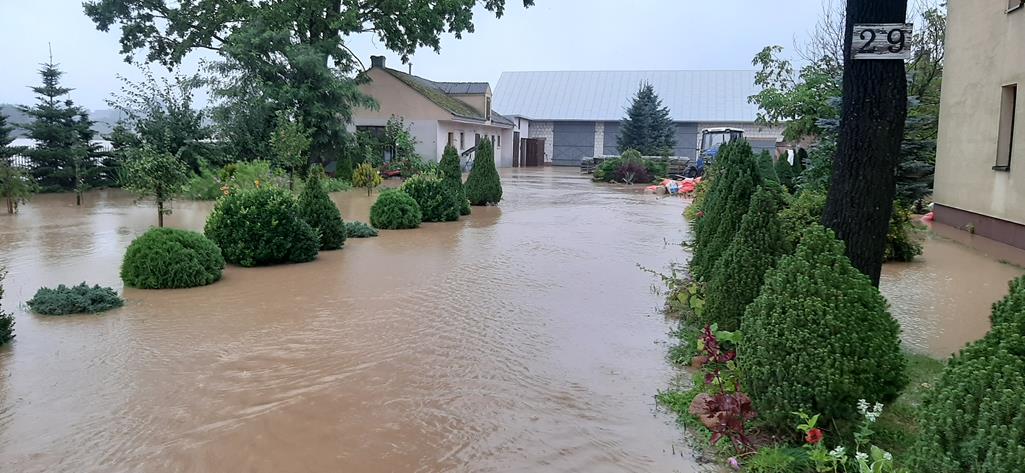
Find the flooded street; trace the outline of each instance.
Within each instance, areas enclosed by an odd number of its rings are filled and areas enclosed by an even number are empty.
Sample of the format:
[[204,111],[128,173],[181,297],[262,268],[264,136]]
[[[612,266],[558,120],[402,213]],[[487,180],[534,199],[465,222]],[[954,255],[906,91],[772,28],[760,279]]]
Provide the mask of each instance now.
[[[636,267],[661,268],[687,258],[677,245],[686,235],[680,201],[595,185],[570,170],[506,170],[503,175],[505,199],[499,208],[479,208],[458,223],[428,224],[418,230],[382,232],[378,238],[347,241],[344,250],[324,253],[313,263],[252,269],[227,267],[222,281],[203,288],[156,291],[125,289],[125,307],[100,315],[45,317],[29,314],[23,304],[39,287],[84,281],[121,288],[118,271],[124,248],[156,221],[155,209],[117,191],[89,193],[84,208],[74,208],[72,195],[39,195],[15,217],[0,216],[0,264],[10,268],[3,308],[16,313],[17,340],[0,350],[0,464],[10,472],[166,472],[207,471],[286,472],[487,472],[491,471],[698,472],[670,415],[656,413],[653,396],[676,375],[665,359],[670,322],[657,313],[663,298],[651,292],[653,278]],[[201,230],[211,203],[176,202],[168,226]],[[358,191],[333,195],[345,218],[367,221],[370,199]]]

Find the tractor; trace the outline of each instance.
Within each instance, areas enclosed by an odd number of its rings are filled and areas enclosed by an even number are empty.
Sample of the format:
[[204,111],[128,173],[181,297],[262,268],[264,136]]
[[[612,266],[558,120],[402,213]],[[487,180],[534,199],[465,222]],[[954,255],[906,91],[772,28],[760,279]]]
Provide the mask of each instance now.
[[688,167],[685,172],[685,177],[698,177],[704,174],[705,166],[713,164],[721,146],[724,144],[740,140],[744,138],[744,131],[736,128],[710,128],[701,130],[701,147],[696,162]]

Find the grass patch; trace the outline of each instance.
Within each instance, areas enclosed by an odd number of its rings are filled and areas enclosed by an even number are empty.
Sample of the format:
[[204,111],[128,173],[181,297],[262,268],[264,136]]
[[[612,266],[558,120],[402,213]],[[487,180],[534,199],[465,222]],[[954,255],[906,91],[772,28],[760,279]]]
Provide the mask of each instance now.
[[899,397],[884,409],[876,424],[876,431],[872,442],[893,454],[897,466],[903,466],[909,459],[909,452],[917,439],[919,431],[917,420],[917,414],[927,393],[933,389],[945,366],[945,362],[922,355],[907,353],[907,372],[910,382]]

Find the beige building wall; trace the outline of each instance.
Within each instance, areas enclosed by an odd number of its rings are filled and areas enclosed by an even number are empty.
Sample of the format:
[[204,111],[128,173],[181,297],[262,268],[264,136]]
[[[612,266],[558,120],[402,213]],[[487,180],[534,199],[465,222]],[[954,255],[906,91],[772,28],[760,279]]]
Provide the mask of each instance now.
[[[948,3],[949,13],[941,104],[934,197],[937,207],[936,216],[938,221],[964,227],[993,227],[997,233],[1008,233],[1006,225],[1003,231],[983,216],[1025,225],[1025,8],[1006,13],[1007,1],[974,1],[956,0]],[[995,170],[998,150],[1002,86],[1018,84],[1012,151],[1009,170]],[[977,214],[977,222],[968,213],[945,210],[943,206]],[[1004,241],[1018,238],[996,235],[986,235]]]
[[375,99],[380,107],[376,110],[360,108],[353,111],[354,121],[378,119],[389,119],[392,115],[405,117],[406,121],[419,120],[443,120],[451,118],[451,114],[408,86],[404,83],[390,74],[379,68],[372,68],[367,71],[371,81],[359,86],[361,92]]

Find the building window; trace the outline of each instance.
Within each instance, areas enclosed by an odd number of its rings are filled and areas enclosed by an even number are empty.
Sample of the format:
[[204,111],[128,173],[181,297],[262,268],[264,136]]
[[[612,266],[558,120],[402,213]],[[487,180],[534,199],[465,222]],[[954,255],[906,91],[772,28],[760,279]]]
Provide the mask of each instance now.
[[464,132],[460,132],[459,139],[459,146],[460,150],[461,150],[465,149],[465,137]]
[[454,136],[454,132],[448,132],[447,137],[447,146],[453,146]]
[[1014,130],[1016,109],[1017,93],[1017,84],[1013,84],[1002,87],[999,130],[998,153],[996,164],[992,169],[1004,171],[1009,170],[1014,141]]
[[491,97],[486,96],[485,99],[485,119],[486,121],[491,120]]
[[501,135],[498,135],[497,138],[497,147],[501,147]]

